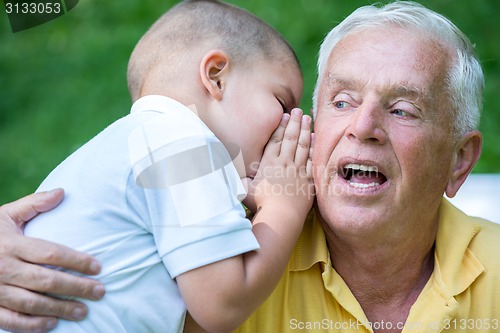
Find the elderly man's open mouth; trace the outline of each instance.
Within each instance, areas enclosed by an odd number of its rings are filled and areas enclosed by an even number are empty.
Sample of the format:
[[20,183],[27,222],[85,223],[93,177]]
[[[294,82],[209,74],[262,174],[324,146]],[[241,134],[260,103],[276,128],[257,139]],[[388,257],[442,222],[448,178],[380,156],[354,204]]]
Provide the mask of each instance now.
[[373,162],[363,161],[351,161],[340,163],[338,174],[340,179],[343,179],[351,187],[358,189],[374,189],[386,183],[388,179],[377,164]]

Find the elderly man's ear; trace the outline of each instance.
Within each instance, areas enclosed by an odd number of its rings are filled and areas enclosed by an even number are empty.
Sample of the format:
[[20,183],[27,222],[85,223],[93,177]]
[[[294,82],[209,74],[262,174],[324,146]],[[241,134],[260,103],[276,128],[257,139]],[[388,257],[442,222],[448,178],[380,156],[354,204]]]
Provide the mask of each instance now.
[[452,164],[452,168],[446,191],[446,195],[451,198],[455,196],[458,191],[477,162],[481,154],[482,146],[482,134],[478,131],[470,131],[463,135],[457,144],[454,153]]

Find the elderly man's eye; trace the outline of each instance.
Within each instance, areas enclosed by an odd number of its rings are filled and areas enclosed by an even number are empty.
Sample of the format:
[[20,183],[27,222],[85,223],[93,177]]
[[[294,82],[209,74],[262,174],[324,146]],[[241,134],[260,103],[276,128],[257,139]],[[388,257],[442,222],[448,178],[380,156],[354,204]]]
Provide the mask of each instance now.
[[328,104],[337,110],[351,109],[355,103],[356,105],[355,101],[350,94],[343,92],[339,92],[341,93],[338,93],[333,96]]
[[408,116],[408,113],[406,111],[399,109],[394,109],[396,110],[392,110],[392,114],[403,117]]
[[415,113],[406,110],[400,109],[392,109],[390,113],[398,117],[405,118],[415,118],[417,117]]
[[338,109],[342,109],[345,108],[349,106],[349,103],[345,101],[335,101],[337,102],[333,102],[333,106]]
[[403,101],[398,101],[398,102],[389,107],[390,113],[395,116],[402,118],[410,119],[415,118],[419,118],[419,111],[420,109],[414,104],[409,102]]

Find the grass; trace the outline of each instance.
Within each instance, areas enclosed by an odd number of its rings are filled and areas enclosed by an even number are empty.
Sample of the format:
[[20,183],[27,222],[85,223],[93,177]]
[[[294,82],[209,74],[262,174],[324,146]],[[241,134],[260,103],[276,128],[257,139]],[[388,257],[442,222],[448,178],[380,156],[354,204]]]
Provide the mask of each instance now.
[[[129,55],[136,42],[157,17],[176,1],[137,0],[103,1],[81,0],[74,9],[58,19],[22,32],[12,33],[5,11],[0,11],[0,169],[0,205],[34,191],[46,175],[63,159],[114,120],[127,114],[131,105],[126,86],[126,68]],[[419,1],[453,20],[475,42],[486,76],[486,86],[484,108],[481,126],[484,136],[483,156],[473,172],[500,172],[500,146],[494,143],[500,132],[500,102],[496,95],[500,88],[500,25],[496,23],[500,10],[496,0],[443,0],[425,1]],[[311,93],[314,85],[316,56],[320,42],[329,29],[356,8],[373,1],[317,0],[300,0],[292,2],[288,0],[228,0],[230,2],[247,9],[271,24],[288,39],[296,51],[304,71],[305,91],[301,106],[305,111],[311,108]]]

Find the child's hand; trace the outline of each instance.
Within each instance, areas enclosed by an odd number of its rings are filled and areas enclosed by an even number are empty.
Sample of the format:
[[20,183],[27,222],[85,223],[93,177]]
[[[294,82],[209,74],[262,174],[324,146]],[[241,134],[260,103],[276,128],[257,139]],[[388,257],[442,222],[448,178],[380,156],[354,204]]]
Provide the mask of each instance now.
[[312,176],[312,164],[310,157],[312,152],[311,121],[310,116],[303,116],[301,109],[293,109],[290,115],[284,114],[280,124],[273,134],[266,147],[255,178],[248,183],[248,194],[243,203],[253,212],[264,204],[275,205],[280,205],[287,210],[296,210],[298,214],[303,214],[304,218],[312,206],[314,195],[314,188]]

